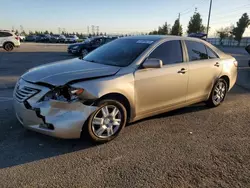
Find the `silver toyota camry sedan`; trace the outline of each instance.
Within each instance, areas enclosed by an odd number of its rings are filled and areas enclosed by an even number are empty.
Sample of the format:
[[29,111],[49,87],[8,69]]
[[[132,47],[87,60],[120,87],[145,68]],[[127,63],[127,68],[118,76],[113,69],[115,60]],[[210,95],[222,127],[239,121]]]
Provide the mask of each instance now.
[[44,65],[28,70],[17,82],[14,92],[14,105],[17,118],[24,127],[48,135],[67,139],[80,138],[83,132],[87,132],[91,139],[97,142],[108,142],[117,136],[127,123],[136,121],[140,119],[200,102],[204,102],[211,107],[215,107],[221,104],[224,100],[228,91],[232,88],[236,81],[237,75],[237,61],[232,57],[222,52],[207,42],[198,39],[173,36],[136,36],[118,39],[100,47],[82,58],[77,58]]

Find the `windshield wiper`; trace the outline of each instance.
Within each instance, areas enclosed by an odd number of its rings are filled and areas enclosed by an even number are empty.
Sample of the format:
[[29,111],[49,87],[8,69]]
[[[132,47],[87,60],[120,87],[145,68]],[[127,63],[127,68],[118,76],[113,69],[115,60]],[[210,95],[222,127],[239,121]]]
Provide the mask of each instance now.
[[94,60],[90,60],[82,59],[85,61],[95,63],[100,63]]

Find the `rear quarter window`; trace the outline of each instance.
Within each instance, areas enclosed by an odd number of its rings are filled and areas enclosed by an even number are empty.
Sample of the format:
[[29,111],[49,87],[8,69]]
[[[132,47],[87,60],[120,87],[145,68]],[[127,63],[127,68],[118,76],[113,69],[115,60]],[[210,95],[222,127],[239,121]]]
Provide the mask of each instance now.
[[10,33],[6,32],[0,32],[0,37],[7,37],[14,36]]

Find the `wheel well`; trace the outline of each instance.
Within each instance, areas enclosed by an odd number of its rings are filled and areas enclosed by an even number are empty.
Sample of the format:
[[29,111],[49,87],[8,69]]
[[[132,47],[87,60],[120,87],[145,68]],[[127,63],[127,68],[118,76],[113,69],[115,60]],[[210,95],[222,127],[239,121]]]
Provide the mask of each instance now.
[[96,102],[104,99],[111,99],[116,100],[123,104],[126,109],[127,113],[127,117],[129,121],[130,120],[131,112],[131,107],[128,99],[123,95],[119,93],[111,93],[107,94],[98,99]]
[[14,47],[14,43],[10,41],[8,41],[4,43],[3,46],[4,48],[6,44],[11,43]]
[[230,86],[230,81],[228,76],[225,75],[221,77],[220,78],[225,80],[227,84],[228,90]]

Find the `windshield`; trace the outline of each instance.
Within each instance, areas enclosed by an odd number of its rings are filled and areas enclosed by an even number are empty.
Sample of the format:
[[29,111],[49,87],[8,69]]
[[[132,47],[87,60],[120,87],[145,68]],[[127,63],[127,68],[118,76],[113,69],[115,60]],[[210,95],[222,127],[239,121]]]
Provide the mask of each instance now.
[[92,52],[85,56],[84,60],[86,61],[103,64],[122,67],[128,66],[130,64],[147,48],[150,47],[148,46],[154,42],[152,41],[147,41],[135,39],[121,39],[119,40],[115,40],[109,43],[98,48]]
[[96,38],[88,38],[84,40],[84,43],[89,43]]

